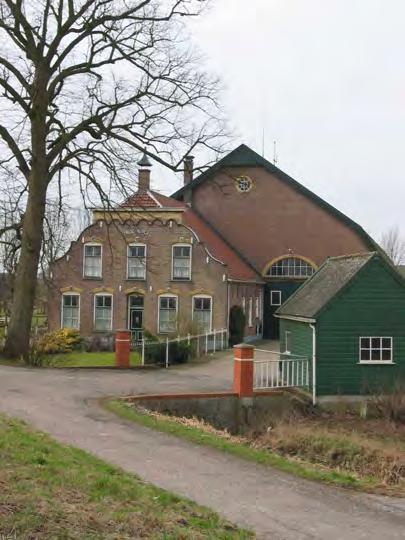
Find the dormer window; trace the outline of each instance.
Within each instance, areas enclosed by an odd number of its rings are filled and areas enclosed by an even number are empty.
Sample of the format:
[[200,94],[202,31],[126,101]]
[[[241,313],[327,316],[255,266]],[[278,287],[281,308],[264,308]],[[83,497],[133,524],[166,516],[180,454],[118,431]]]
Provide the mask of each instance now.
[[180,244],[172,246],[172,280],[191,280],[191,246],[189,245]]
[[127,257],[127,279],[146,280],[146,246],[142,244],[133,244],[128,246]]
[[102,248],[101,244],[84,244],[84,260],[83,271],[84,277],[91,278],[102,278]]

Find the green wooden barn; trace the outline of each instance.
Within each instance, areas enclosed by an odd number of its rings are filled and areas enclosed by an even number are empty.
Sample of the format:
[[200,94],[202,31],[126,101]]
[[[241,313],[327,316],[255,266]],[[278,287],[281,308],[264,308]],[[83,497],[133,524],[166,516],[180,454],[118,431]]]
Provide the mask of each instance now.
[[311,359],[311,384],[314,401],[331,396],[357,396],[388,390],[394,382],[405,378],[405,279],[380,253],[369,253],[329,258],[310,279],[303,284],[277,311],[276,315],[280,320],[280,351],[305,356]]

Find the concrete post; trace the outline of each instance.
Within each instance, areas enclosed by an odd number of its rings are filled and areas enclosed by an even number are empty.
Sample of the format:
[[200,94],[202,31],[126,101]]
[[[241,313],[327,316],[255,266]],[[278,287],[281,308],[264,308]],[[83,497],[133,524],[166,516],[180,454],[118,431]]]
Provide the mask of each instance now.
[[130,367],[130,340],[131,333],[127,330],[119,330],[116,332],[115,343],[115,363],[116,367]]
[[238,396],[240,398],[249,397],[253,397],[253,370],[254,346],[243,343],[233,347],[234,351],[234,370],[233,387],[234,391]]

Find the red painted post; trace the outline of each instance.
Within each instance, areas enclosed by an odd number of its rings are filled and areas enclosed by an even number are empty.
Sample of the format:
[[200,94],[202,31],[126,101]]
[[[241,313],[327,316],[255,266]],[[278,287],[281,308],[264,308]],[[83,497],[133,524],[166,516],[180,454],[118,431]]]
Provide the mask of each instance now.
[[115,338],[115,367],[130,367],[130,331],[126,330],[117,330]]
[[254,347],[251,345],[242,343],[233,347],[234,351],[234,374],[233,387],[234,391],[238,396],[240,398],[253,396],[253,369]]

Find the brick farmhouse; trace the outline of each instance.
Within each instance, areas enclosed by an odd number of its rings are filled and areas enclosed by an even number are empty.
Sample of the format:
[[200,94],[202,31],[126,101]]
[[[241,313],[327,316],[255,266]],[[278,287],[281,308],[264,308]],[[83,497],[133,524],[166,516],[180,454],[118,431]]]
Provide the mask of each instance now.
[[241,145],[199,176],[193,179],[193,161],[191,156],[185,159],[184,186],[169,198],[151,188],[151,164],[145,155],[139,163],[138,190],[114,210],[93,209],[93,221],[71,245],[66,254],[52,264],[48,306],[49,328],[76,327],[83,336],[110,334],[119,329],[129,328],[138,339],[145,329],[156,335],[182,334],[228,328],[230,307],[240,305],[246,314],[246,340],[262,337],[278,339],[279,321],[273,315],[278,308],[328,257],[376,250],[375,243],[360,226],[246,146]]

